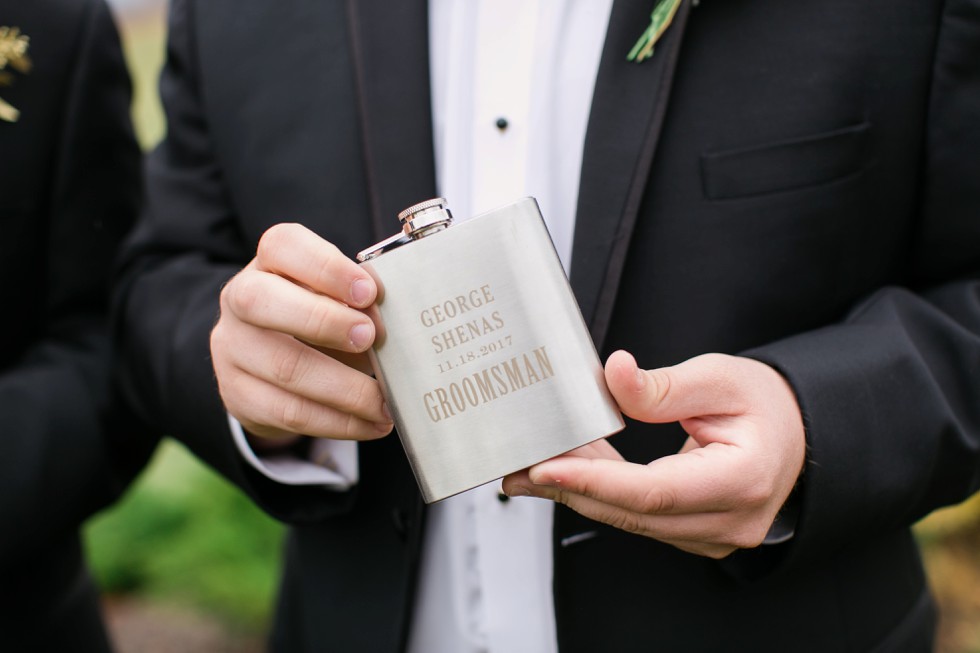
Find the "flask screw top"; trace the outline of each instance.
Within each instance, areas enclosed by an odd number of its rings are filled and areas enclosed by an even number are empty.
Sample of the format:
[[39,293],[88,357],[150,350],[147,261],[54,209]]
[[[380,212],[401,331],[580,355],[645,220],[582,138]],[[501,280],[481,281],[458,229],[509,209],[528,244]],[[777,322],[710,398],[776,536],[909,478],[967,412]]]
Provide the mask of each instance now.
[[402,225],[403,231],[406,235],[417,238],[442,230],[452,224],[452,215],[446,207],[448,202],[443,198],[434,198],[411,206],[400,212],[398,218]]

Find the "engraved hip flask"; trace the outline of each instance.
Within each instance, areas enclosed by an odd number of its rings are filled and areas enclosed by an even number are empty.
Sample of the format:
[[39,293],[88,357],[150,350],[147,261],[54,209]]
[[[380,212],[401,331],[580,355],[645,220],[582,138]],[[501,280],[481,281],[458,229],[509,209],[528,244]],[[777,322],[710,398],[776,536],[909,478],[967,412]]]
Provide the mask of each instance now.
[[622,430],[624,421],[605,384],[602,366],[534,198],[526,198],[455,225],[442,198],[416,204],[399,214],[402,232],[358,254],[357,259],[379,284],[377,339],[369,355],[425,502],[432,503]]

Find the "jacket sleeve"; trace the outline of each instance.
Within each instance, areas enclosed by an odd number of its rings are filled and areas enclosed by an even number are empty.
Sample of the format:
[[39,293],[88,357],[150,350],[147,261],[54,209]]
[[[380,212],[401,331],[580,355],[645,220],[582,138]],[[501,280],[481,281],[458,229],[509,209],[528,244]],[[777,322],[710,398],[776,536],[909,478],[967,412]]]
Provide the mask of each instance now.
[[213,149],[196,66],[194,7],[190,0],[175,0],[171,5],[167,62],[161,76],[161,93],[168,121],[168,136],[149,159],[147,169],[147,205],[124,252],[124,273],[117,304],[117,322],[122,362],[119,371],[130,404],[143,417],[188,446],[197,455],[250,495],[256,503],[279,519],[309,522],[347,507],[354,492],[328,492],[319,487],[297,487],[276,483],[248,464],[235,446],[217,388],[209,353],[209,334],[219,314],[219,296],[222,286],[252,258],[255,249],[241,237],[237,214],[227,194],[221,166]]
[[787,376],[798,395],[807,431],[807,461],[799,489],[800,515],[793,541],[786,547],[787,563],[832,553],[849,543],[908,526],[934,509],[963,500],[980,487],[980,182],[980,3],[973,0],[947,1],[937,42],[925,140],[918,233],[910,247],[908,276],[902,287],[883,288],[854,308],[842,323],[746,352],[770,364]]
[[0,560],[15,561],[38,544],[72,533],[87,516],[116,497],[146,459],[153,443],[113,402],[110,387],[108,304],[113,258],[122,239],[131,226],[139,206],[140,154],[129,122],[130,84],[112,19],[104,2],[88,2],[80,23],[66,100],[46,195],[36,216],[46,237],[46,252],[37,272],[43,275],[43,322],[35,338],[12,364],[0,371],[0,466],[0,507],[4,526],[17,525],[10,536],[0,537]]

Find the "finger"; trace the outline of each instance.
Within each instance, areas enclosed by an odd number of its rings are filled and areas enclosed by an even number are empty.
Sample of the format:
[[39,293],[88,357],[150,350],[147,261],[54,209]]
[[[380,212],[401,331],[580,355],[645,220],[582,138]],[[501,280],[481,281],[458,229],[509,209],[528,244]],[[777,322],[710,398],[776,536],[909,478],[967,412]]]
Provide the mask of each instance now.
[[374,376],[374,372],[367,354],[363,353],[346,352],[325,347],[319,347],[306,343],[319,351],[329,357],[368,376]]
[[[507,475],[501,480],[501,491],[508,496],[532,496],[530,488],[535,484],[529,478],[527,469],[523,469]],[[545,496],[541,498],[551,498]]]
[[324,294],[354,307],[362,308],[372,304],[377,295],[377,287],[370,275],[353,261],[345,256],[336,246],[320,237],[300,224],[284,223],[273,226],[263,234],[257,246],[256,263],[259,269],[290,278],[318,293]]
[[[562,455],[589,459],[600,458],[622,461],[623,459],[620,453],[605,439],[601,439],[572,450]],[[502,480],[501,489],[506,494],[517,496],[525,496],[529,494],[523,487],[533,484],[528,475],[528,469],[526,468],[505,476]]]
[[686,551],[715,558],[723,557],[738,548],[753,548],[761,544],[767,531],[766,521],[757,519],[746,519],[741,512],[729,511],[676,515],[648,515],[631,511],[562,489],[538,486],[529,495],[563,504],[590,519],[630,533],[658,540]]
[[736,358],[717,354],[709,354],[696,357],[674,366],[646,371],[639,369],[633,356],[624,351],[616,351],[608,360],[605,369],[607,385],[623,412],[632,418],[651,423],[666,423],[706,415],[734,415],[744,412],[744,394],[740,386]]
[[247,269],[232,279],[222,292],[222,311],[229,311],[241,322],[291,335],[311,344],[344,351],[363,352],[374,342],[375,328],[373,321],[365,314],[331,298],[312,292],[280,276],[253,269]]
[[392,421],[386,413],[379,383],[374,379],[285,334],[242,324],[240,328],[242,336],[248,338],[249,346],[240,348],[232,362],[243,372],[263,380],[294,394],[371,422],[386,423]]
[[728,556],[739,548],[731,545],[721,544],[709,542],[691,542],[684,540],[661,540],[665,543],[685,552],[692,554],[710,558],[716,560],[720,560]]
[[682,454],[687,453],[702,446],[693,438],[688,436],[685,441],[678,453]]
[[668,456],[644,465],[620,461],[563,456],[530,467],[529,478],[534,484],[554,487],[632,512],[650,515],[674,515],[726,511],[738,506],[743,501],[756,500],[755,494],[747,491],[750,475],[745,473],[747,466],[742,462],[747,455],[737,448],[716,443],[688,453]]
[[564,454],[566,456],[573,456],[592,459],[599,458],[622,461],[624,457],[605,439],[599,439],[570,451]]
[[[367,354],[362,352],[347,352],[335,349],[331,349],[326,347],[320,347],[310,344],[325,354],[369,376],[375,376],[375,372]],[[362,311],[375,325],[375,343],[379,342],[384,336],[384,330],[377,304],[373,304]]]
[[289,392],[261,379],[240,373],[221,383],[221,393],[227,409],[242,425],[247,432],[261,437],[281,437],[287,434],[299,434],[348,440],[370,440],[380,438],[391,431],[392,423],[374,423]]

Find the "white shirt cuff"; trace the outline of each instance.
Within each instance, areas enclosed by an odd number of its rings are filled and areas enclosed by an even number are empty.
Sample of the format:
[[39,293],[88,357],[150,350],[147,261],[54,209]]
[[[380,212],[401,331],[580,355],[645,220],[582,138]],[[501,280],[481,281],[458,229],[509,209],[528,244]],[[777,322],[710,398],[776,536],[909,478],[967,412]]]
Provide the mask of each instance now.
[[228,421],[233,438],[239,451],[251,466],[272,480],[287,485],[320,485],[326,488],[339,491],[347,490],[358,483],[359,475],[357,442],[322,438],[317,438],[311,443],[309,460],[301,459],[292,452],[281,452],[258,456],[251,448],[240,422],[228,413]]

